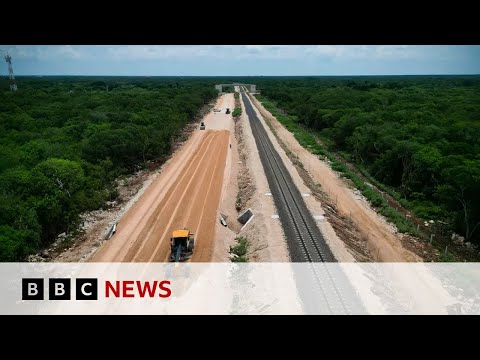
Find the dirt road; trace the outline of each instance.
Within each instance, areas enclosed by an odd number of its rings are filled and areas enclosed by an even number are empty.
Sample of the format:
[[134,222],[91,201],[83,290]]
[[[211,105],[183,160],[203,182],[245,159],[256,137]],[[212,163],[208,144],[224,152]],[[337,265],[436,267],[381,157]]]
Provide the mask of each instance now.
[[167,262],[170,249],[169,240],[174,229],[188,227],[195,235],[195,249],[192,261],[210,261],[213,252],[215,227],[217,220],[217,211],[222,191],[222,187],[231,134],[228,129],[232,120],[231,115],[225,114],[225,107],[233,108],[233,95],[228,94],[221,97],[215,106],[222,111],[218,113],[211,112],[204,119],[206,131],[197,130],[170,163],[152,183],[138,200],[126,213],[117,225],[117,233],[107,241],[89,261],[96,262]]
[[[264,170],[241,96],[237,105],[242,108],[242,113],[236,121],[215,121],[209,126],[227,128],[231,133],[231,147],[228,153],[225,168],[224,181],[220,203],[219,211],[224,217],[228,226],[224,227],[217,220],[215,232],[214,252],[211,258],[211,262],[230,262],[229,255],[229,248],[237,244],[237,238],[242,237],[246,238],[250,244],[247,254],[250,262],[290,262],[290,257],[280,221],[277,217],[272,217],[277,213],[272,196],[268,196],[270,190]],[[234,98],[231,94],[223,97],[217,102],[216,107],[223,110],[227,107],[234,108]],[[253,211],[254,215],[246,226],[237,221],[238,214],[249,208]],[[238,199],[246,200],[238,209]],[[219,119],[218,112],[212,120]]]

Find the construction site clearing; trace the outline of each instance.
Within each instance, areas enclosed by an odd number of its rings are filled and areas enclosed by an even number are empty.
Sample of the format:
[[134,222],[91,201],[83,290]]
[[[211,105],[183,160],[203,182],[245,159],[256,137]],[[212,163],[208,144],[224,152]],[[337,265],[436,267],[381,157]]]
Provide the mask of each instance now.
[[[293,136],[244,88],[236,86],[237,99],[232,92],[220,95],[207,114],[191,127],[187,138],[160,168],[150,173],[144,173],[135,190],[125,194],[122,205],[111,209],[91,220],[81,237],[69,248],[59,253],[52,261],[127,262],[157,262],[180,261],[205,262],[229,262],[237,256],[231,251],[240,238],[247,239],[248,247],[246,258],[253,262],[326,261],[422,261],[419,257],[405,248],[395,230],[362,199],[356,197],[352,188],[341,179],[328,165],[300,146]],[[241,116],[234,118],[231,112],[232,108],[242,108]],[[312,183],[321,184],[322,192],[313,188]],[[346,213],[346,209],[355,209],[355,216]],[[299,255],[314,250],[317,255]],[[267,170],[270,163],[281,167]],[[259,144],[258,136],[261,131],[263,139]]]

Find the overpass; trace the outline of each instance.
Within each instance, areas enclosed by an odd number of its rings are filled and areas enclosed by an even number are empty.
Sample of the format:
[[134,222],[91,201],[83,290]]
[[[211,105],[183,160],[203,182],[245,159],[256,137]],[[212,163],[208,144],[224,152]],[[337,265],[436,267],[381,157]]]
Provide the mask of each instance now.
[[234,83],[233,83],[229,84],[219,84],[215,85],[215,87],[220,93],[223,92],[223,88],[226,87],[243,86],[247,87],[250,93],[257,93],[256,86],[255,84]]

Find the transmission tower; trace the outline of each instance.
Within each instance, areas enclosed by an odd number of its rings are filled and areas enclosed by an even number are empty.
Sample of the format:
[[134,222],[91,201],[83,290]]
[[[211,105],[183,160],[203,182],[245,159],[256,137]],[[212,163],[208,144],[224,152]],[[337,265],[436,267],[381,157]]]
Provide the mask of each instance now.
[[8,65],[9,77],[11,83],[10,86],[10,90],[13,91],[17,91],[17,85],[16,83],[14,74],[11,60],[11,56],[7,53],[5,56],[5,59]]

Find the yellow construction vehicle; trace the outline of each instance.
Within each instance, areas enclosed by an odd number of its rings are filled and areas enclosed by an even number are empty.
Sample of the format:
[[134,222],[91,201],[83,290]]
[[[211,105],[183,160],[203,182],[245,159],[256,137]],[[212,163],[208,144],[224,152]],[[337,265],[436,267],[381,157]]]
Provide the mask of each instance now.
[[186,228],[182,229],[173,231],[172,236],[170,240],[171,249],[170,260],[172,262],[182,262],[188,259],[193,255],[194,245],[194,241],[193,234]]

